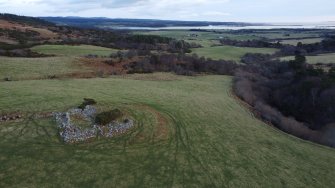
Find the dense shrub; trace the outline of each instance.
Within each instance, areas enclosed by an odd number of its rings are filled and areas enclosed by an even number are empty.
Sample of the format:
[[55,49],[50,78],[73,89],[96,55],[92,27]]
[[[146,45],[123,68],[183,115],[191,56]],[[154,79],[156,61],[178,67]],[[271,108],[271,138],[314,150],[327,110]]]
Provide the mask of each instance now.
[[146,43],[151,44],[164,43],[168,43],[173,40],[173,39],[166,37],[159,36],[153,35],[141,35],[135,34],[137,35],[131,35],[126,38],[129,41],[137,43]]
[[129,66],[124,66],[124,68],[128,70],[128,73],[149,73],[158,71],[159,72],[173,72],[177,74],[186,75],[193,75],[197,73],[205,73],[225,75],[233,75],[235,70],[239,66],[235,62],[222,60],[213,60],[209,59],[201,58],[195,55],[189,56],[191,55],[177,54],[167,54],[163,53],[161,54],[152,54],[141,59],[142,60],[132,62]]
[[21,49],[17,48],[19,49],[9,50],[0,50],[0,54],[1,56],[16,57],[26,57],[30,58],[41,57],[49,57],[54,55],[39,54],[41,53],[34,52],[29,49]]
[[223,45],[228,45],[242,47],[247,47],[264,48],[281,48],[283,45],[278,42],[279,43],[275,43],[269,42],[265,40],[234,40],[227,38],[223,39],[221,39],[220,42]]
[[84,98],[84,99],[83,103],[77,108],[84,109],[86,109],[84,108],[88,105],[94,105],[98,103],[93,99],[88,98]]
[[11,81],[13,80],[9,77],[6,77],[2,80],[7,81]]
[[328,131],[327,127],[335,123],[335,81],[333,78],[333,71],[326,72],[305,63],[305,59],[302,55],[297,55],[295,60],[288,62],[283,62],[266,60],[248,64],[241,68],[235,73],[234,84],[234,90],[235,94],[248,103],[253,106],[259,117],[271,123],[280,129],[299,137],[305,139],[331,146],[335,146],[335,140]]
[[288,45],[284,45],[282,46],[280,51],[276,53],[277,55],[284,56],[294,55],[298,52],[302,54],[303,55],[313,55],[322,53],[326,53],[335,52],[335,37],[333,36],[331,36],[326,38],[321,42],[309,44],[306,44],[298,43],[297,46]]
[[102,125],[105,125],[112,122],[113,121],[121,117],[122,117],[123,114],[122,113],[119,109],[115,109],[110,111],[100,113],[98,114],[97,115],[95,119],[95,123]]
[[272,56],[268,54],[252,53],[248,53],[246,54],[241,58],[241,62],[246,64],[250,64],[259,62],[263,62],[269,60],[271,60],[273,57]]

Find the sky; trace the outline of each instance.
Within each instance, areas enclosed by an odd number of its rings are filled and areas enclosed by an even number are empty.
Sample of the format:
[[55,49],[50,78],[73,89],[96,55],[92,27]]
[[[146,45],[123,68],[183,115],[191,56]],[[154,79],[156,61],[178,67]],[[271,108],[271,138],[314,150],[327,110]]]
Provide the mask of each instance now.
[[335,21],[335,0],[0,0],[0,13],[9,13],[28,16],[70,16],[93,17],[126,18],[156,19],[175,20],[221,21],[274,23],[275,22],[314,22]]

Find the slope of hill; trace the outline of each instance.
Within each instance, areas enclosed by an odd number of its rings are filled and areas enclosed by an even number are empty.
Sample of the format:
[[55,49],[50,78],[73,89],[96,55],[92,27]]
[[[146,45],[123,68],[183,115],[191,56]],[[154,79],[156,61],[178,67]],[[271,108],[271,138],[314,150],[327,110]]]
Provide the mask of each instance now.
[[39,41],[55,41],[59,38],[59,34],[53,31],[55,29],[55,25],[49,22],[36,18],[19,16],[8,14],[0,14],[0,43],[7,44],[25,44],[34,42]]
[[[79,29],[63,26],[48,25],[31,18],[20,18],[16,21],[5,17],[2,24],[8,29],[24,36],[28,44],[34,44],[30,51],[54,56],[33,58],[21,57],[0,57],[0,187],[334,187],[335,149],[305,141],[282,132],[256,118],[232,92],[232,77],[224,75],[212,75],[226,72],[225,65],[234,70],[235,64],[231,62],[208,60],[194,56],[182,55],[189,43],[164,37],[133,35],[94,29]],[[81,105],[83,97],[97,100],[96,108],[106,111],[116,108],[121,110],[134,121],[134,127],[125,133],[106,138],[97,133],[93,139],[74,144],[63,143],[53,112],[64,112]],[[195,76],[182,76],[170,73],[137,74],[115,75],[113,65],[142,73],[148,71],[171,71],[167,65],[174,65],[174,70],[185,71],[186,75],[195,75],[190,70],[203,70]],[[59,35],[60,42],[55,45],[51,39],[44,39],[40,37],[44,32],[35,29],[45,29]],[[211,36],[202,39],[208,44],[218,42]],[[43,42],[53,43],[45,45],[36,45]],[[242,54],[231,54],[239,59]],[[6,38],[19,43],[16,38]],[[222,52],[206,54],[211,56]],[[199,40],[197,35],[193,40]]]
[[[0,187],[57,187],[61,186],[72,187],[268,187],[334,187],[335,153],[333,149],[310,143],[282,133],[258,120],[247,110],[236,101],[231,94],[231,77],[219,76],[188,77],[171,75],[150,74],[141,76],[133,75],[125,79],[121,76],[110,78],[59,80],[36,80],[0,83],[0,112],[16,112],[27,113],[27,119],[23,121],[2,123],[0,127]],[[52,117],[35,118],[46,112],[63,111],[79,104],[83,97],[92,97],[103,107],[119,107],[127,110],[136,120],[136,128],[124,135],[110,139],[100,139],[94,142],[71,145],[66,145],[58,139],[56,125]],[[167,81],[150,79],[172,77]]]
[[50,27],[55,25],[52,23],[39,18],[23,16],[16,15],[12,14],[8,14],[0,13],[0,19],[7,20],[7,21],[12,22],[24,23],[28,25],[37,26],[41,26]]

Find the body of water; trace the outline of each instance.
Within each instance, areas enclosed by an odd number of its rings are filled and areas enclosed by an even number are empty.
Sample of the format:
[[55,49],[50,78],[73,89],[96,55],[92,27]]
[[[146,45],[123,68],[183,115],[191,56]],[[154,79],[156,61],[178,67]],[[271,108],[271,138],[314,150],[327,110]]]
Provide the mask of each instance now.
[[249,26],[229,26],[225,25],[211,26],[187,26],[167,27],[126,27],[110,26],[106,26],[102,28],[105,28],[124,30],[186,30],[193,29],[214,30],[233,30],[254,29],[304,29],[335,29],[335,23],[321,23],[315,24],[275,24],[269,25]]

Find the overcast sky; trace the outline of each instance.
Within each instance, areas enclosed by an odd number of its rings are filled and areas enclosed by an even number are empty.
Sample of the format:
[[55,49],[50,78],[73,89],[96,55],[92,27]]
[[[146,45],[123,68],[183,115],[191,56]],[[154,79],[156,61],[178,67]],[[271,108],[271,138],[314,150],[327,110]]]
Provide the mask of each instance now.
[[330,21],[335,21],[335,0],[0,0],[0,12],[31,16],[71,16],[94,17],[127,18],[140,18],[159,19],[182,20],[223,21],[265,22],[307,22]]

